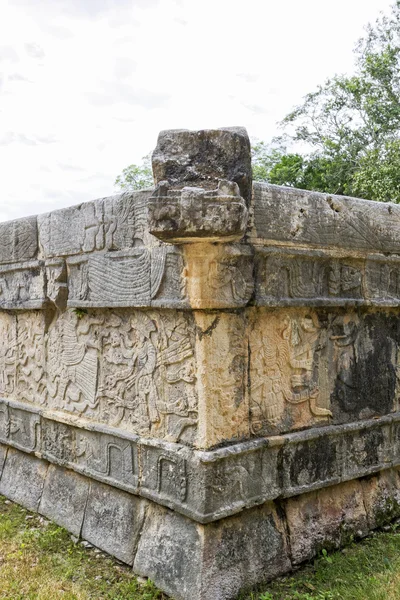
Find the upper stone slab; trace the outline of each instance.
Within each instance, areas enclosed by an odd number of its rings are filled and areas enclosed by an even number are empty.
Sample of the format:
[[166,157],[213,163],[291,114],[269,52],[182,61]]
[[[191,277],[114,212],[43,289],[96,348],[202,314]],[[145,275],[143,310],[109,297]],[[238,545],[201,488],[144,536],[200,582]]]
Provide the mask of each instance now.
[[191,131],[187,130],[169,130],[163,131],[159,134],[157,146],[152,156],[153,173],[156,184],[165,180],[173,187],[180,189],[187,186],[200,187],[204,189],[216,189],[219,180],[227,180],[237,183],[242,197],[249,203],[251,196],[252,185],[251,154],[250,142],[246,129],[239,127],[210,130]]
[[276,244],[294,247],[333,248],[346,249],[367,252],[386,252],[400,254],[400,205],[377,202],[349,197],[332,195],[257,182],[253,185],[254,220],[253,241],[268,245]]
[[35,216],[7,222],[0,224],[0,263],[4,264],[9,263],[28,261],[36,257],[38,245],[37,220]]

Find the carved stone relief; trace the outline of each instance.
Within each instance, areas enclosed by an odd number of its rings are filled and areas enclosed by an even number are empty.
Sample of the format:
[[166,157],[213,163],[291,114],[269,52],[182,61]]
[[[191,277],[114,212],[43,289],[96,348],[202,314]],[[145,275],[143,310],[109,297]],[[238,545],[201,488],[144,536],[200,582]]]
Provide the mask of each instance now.
[[69,278],[69,306],[150,306],[151,301],[157,294],[164,276],[167,252],[165,247],[158,247],[151,249],[142,246],[129,251],[102,253],[96,253],[92,255],[73,257],[68,260],[70,273]]
[[29,260],[35,257],[37,251],[38,245],[37,224],[36,217],[29,217],[0,224],[0,263],[10,263]]
[[146,231],[146,221],[147,209],[146,200],[150,194],[145,192],[134,192],[89,202],[38,216],[39,240],[46,258],[88,253],[100,250],[119,250],[130,248],[148,242],[148,235]]
[[99,393],[102,420],[114,425],[120,425],[140,434],[166,438],[171,441],[177,441],[183,437],[191,441],[197,421],[197,399],[195,389],[194,334],[184,314],[135,312],[127,317],[115,314],[113,321],[108,320],[108,326],[103,339],[103,363]]
[[197,398],[195,389],[194,334],[186,317],[182,313],[145,312],[81,313],[67,310],[50,328],[47,337],[48,403],[52,408],[76,414],[144,435],[160,437],[173,441],[181,439],[192,442],[197,422]]
[[1,313],[0,318],[0,396],[5,397],[14,394],[15,390],[16,377],[17,347],[17,324],[15,315],[5,313]]
[[251,356],[250,381],[250,412],[252,433],[257,434],[267,431],[280,431],[310,425],[317,421],[326,421],[333,415],[325,402],[321,401],[321,392],[318,380],[318,364],[321,351],[326,342],[324,332],[315,313],[295,314],[281,312],[266,314],[258,319],[250,336]]
[[261,252],[258,258],[257,294],[259,302],[274,305],[280,304],[317,305],[322,302],[329,305],[351,300],[357,303],[369,297],[365,292],[365,274],[364,261],[355,259],[337,259],[322,253],[296,253],[268,250]]
[[250,332],[250,419],[253,434],[275,433],[328,423],[343,423],[387,414],[398,409],[400,388],[398,379],[400,335],[394,312],[381,313],[348,311],[344,312],[287,308],[268,312],[265,308],[255,312],[252,328]]
[[17,318],[17,337],[16,368],[16,396],[20,400],[43,405],[46,401],[46,375],[45,352],[44,340],[45,336],[45,317],[42,311],[21,312]]

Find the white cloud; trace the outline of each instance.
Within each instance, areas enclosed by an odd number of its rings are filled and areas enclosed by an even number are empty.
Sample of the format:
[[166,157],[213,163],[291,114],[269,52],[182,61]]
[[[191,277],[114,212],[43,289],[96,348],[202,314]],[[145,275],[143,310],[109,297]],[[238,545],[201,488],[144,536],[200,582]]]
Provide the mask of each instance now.
[[280,2],[252,0],[27,0],[0,0],[0,163],[2,167],[2,200],[0,207],[1,220],[52,209],[112,193],[114,179],[127,164],[138,161],[155,146],[158,130],[170,128],[194,128],[245,125],[252,136],[267,140],[276,133],[276,123],[309,91],[333,73],[352,70],[352,50],[366,23],[391,4],[391,0],[336,0],[335,4],[314,0],[288,0]]

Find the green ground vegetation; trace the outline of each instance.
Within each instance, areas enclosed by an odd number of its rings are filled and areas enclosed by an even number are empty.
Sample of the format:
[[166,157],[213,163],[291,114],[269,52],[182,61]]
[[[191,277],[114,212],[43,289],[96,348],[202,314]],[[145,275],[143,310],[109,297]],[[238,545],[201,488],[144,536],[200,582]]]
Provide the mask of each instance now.
[[[86,547],[63,529],[7,500],[0,496],[0,600],[169,600],[151,581],[138,580],[129,568],[94,548]],[[382,531],[375,533],[363,541],[331,554],[324,551],[312,562],[302,567],[295,573],[272,582],[255,591],[242,595],[240,600],[398,600],[400,596],[400,526],[396,523]]]

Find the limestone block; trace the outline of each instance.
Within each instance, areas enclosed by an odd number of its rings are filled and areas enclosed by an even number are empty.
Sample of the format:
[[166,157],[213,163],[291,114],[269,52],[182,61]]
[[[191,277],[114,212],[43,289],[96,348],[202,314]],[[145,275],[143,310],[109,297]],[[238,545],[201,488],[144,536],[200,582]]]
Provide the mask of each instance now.
[[38,512],[65,528],[77,537],[80,536],[88,494],[89,488],[89,480],[69,470],[50,465],[47,474],[39,507]]
[[209,448],[220,444],[225,441],[245,438],[249,436],[249,425],[248,418],[249,410],[246,379],[248,355],[248,348],[245,334],[246,320],[243,315],[235,313],[217,313],[196,311],[195,316],[197,329],[196,354],[199,421],[199,430],[196,445],[201,448]]
[[323,549],[329,550],[347,544],[352,538],[362,537],[368,533],[368,520],[363,501],[362,487],[360,481],[352,481],[330,488],[306,494],[285,501],[285,512],[289,530],[289,539],[293,564],[298,564],[311,558]]
[[178,308],[180,303],[185,304],[184,283],[182,276],[183,266],[182,257],[174,250],[164,246],[152,248],[141,246],[128,251],[117,251],[106,253],[94,253],[90,255],[79,255],[67,259],[69,274],[68,280],[69,294],[68,307],[151,307],[154,299],[159,298],[158,304],[163,305],[163,295],[170,299]]
[[239,240],[243,237],[246,230],[248,213],[244,199],[241,198],[239,188],[236,183],[227,181],[219,181],[217,189],[208,191],[195,187],[184,187],[180,191],[170,190],[168,182],[161,182],[156,188],[148,203],[149,209],[149,229],[152,234],[165,242],[182,243],[188,243],[201,240],[210,242],[221,241],[225,242]]
[[38,246],[37,221],[35,216],[2,223],[0,223],[0,264],[28,261],[36,257]]
[[153,174],[156,185],[162,181],[168,181],[171,186],[181,188],[185,186],[200,187],[207,189],[214,189],[218,180],[228,180],[238,184],[242,197],[249,203],[251,192],[252,175],[251,168],[251,154],[250,143],[246,129],[238,127],[209,130],[194,131],[184,130],[172,130],[162,131],[159,135],[156,148],[152,156]]
[[185,273],[187,280],[186,288],[189,304],[194,309],[236,308],[246,306],[252,296],[254,287],[253,280],[253,274],[252,253],[249,247],[239,244],[222,244],[195,243],[184,246],[184,253],[186,265]]
[[46,298],[60,310],[65,310],[66,306],[67,306],[68,294],[67,269],[66,264],[64,259],[54,258],[56,259],[50,259],[45,262],[46,282]]
[[271,578],[288,570],[290,565],[283,524],[273,506],[269,505],[247,512],[239,517],[234,517],[206,526],[196,525],[191,521],[166,509],[152,505],[147,515],[133,566],[135,572],[147,576],[178,600],[233,600],[242,589]]
[[33,511],[37,511],[42,493],[47,472],[48,464],[41,460],[33,456],[28,455],[15,449],[9,448],[0,482],[0,494],[4,495],[14,501]]
[[44,307],[46,299],[45,280],[45,275],[44,270],[38,261],[32,261],[0,266],[0,309],[35,309]]
[[250,416],[252,433],[256,435],[272,434],[327,423],[343,423],[387,414],[397,409],[397,394],[398,384],[396,376],[398,357],[399,339],[395,313],[372,312],[360,314],[354,311],[343,313],[306,309],[286,309],[272,311],[252,308],[250,323]]
[[147,219],[147,199],[151,194],[151,190],[120,195],[94,201],[44,214],[38,217],[39,239],[43,254],[45,258],[60,257],[92,252],[99,250],[123,250],[148,241],[148,234],[146,229]]
[[373,529],[381,526],[400,516],[400,486],[399,473],[398,469],[388,469],[370,477],[365,478],[361,480],[364,502],[368,518],[369,528]]
[[387,252],[400,253],[400,207],[396,204],[375,202],[354,198],[324,194],[256,182],[253,187],[254,221],[253,239],[274,242],[288,246],[302,246],[307,245],[311,247],[349,249],[372,252]]
[[146,514],[148,503],[144,500],[102,484],[94,482],[91,484],[82,529],[82,537],[99,548],[128,564],[132,565]]

